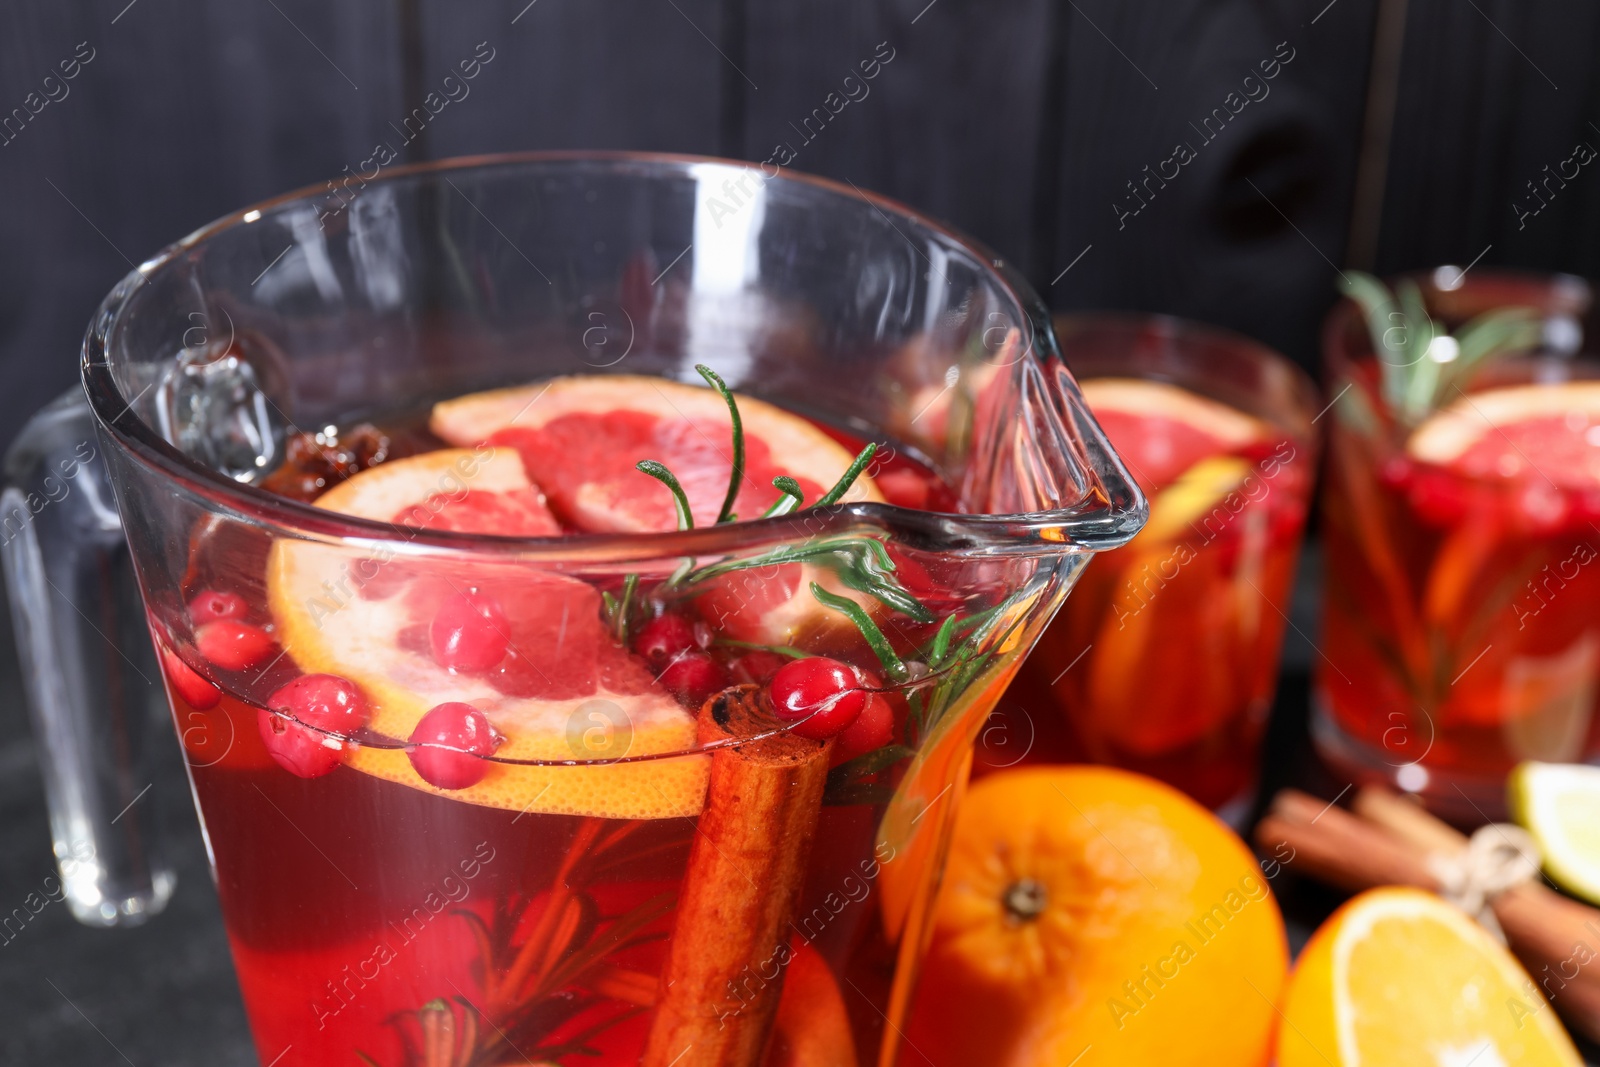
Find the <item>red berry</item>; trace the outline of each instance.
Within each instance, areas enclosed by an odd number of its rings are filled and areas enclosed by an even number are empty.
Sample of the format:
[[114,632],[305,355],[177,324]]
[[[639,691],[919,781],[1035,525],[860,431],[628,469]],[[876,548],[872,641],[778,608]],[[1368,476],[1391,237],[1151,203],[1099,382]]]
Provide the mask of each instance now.
[[674,614],[663,614],[645,623],[635,636],[632,645],[634,652],[658,666],[683,653],[702,647],[694,624],[682,616]]
[[729,678],[725,669],[705,652],[682,652],[663,668],[657,680],[685,706],[699,708],[712,695],[729,686]]
[[491,598],[480,594],[457,593],[446,599],[437,612],[429,628],[430,645],[434,658],[441,666],[463,672],[476,672],[492,668],[503,659],[509,644],[509,623],[499,604]]
[[216,619],[233,618],[243,618],[247,613],[248,608],[244,598],[235,593],[208,589],[201,592],[189,602],[188,609],[191,620],[196,626]]
[[810,657],[791,662],[779,670],[770,683],[770,692],[775,711],[779,718],[794,722],[790,729],[800,736],[820,740],[835,736],[857,719],[864,707],[867,695],[852,666],[827,657]]
[[196,710],[206,710],[216,706],[220,700],[221,691],[184,662],[176,652],[162,645],[160,651],[162,664],[173,693],[185,703]]
[[339,765],[349,737],[366,724],[368,713],[364,699],[354,683],[335,675],[313,674],[297,678],[272,693],[267,707],[258,711],[258,729],[266,750],[278,764],[298,777],[310,779],[325,775]]
[[424,780],[440,789],[454,790],[469,787],[482,779],[490,768],[486,758],[492,755],[502,739],[494,730],[485,714],[470,704],[459,702],[448,702],[436,706],[423,716],[408,739],[413,746],[407,753],[413,767]]
[[830,766],[835,766],[885,746],[892,740],[896,723],[893,707],[882,693],[870,693],[858,717],[839,734],[830,758]]
[[746,652],[731,663],[731,673],[735,682],[748,684],[765,685],[785,665],[792,661],[791,657],[762,650]]
[[261,628],[229,618],[220,618],[201,624],[195,632],[196,648],[207,661],[224,670],[233,671],[245,671],[261,664],[272,654],[274,643],[272,637]]

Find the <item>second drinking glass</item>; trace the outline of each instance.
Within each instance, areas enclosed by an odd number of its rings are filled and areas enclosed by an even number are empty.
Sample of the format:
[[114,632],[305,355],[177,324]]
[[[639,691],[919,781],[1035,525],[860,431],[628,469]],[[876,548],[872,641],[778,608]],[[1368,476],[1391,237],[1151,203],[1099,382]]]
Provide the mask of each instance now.
[[1057,317],[1056,331],[1092,408],[1151,502],[1151,521],[1133,542],[1096,560],[1033,654],[1018,692],[1029,703],[1059,707],[1070,729],[1067,755],[1132,768],[1167,781],[1214,808],[1240,810],[1255,781],[1258,749],[1274,687],[1290,592],[1315,468],[1316,391],[1309,378],[1282,357],[1244,337],[1170,318],[1087,314]]

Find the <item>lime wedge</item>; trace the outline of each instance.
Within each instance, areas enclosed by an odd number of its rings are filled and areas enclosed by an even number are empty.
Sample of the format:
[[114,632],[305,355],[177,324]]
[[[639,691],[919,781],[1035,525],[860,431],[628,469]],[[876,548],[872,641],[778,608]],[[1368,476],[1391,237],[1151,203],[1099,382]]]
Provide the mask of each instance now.
[[1545,873],[1562,888],[1592,903],[1600,904],[1600,767],[1575,764],[1555,764],[1530,761],[1519,764],[1508,779],[1508,802],[1515,819],[1533,835],[1542,850]]

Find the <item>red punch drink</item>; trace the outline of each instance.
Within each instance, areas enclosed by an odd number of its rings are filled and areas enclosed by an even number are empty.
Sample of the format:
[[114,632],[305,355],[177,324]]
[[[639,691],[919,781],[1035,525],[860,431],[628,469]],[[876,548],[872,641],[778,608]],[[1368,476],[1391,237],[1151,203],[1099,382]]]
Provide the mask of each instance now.
[[[319,189],[242,211],[147,261],[108,298],[85,343],[84,390],[186,756],[259,1061],[284,1067],[486,1067],[514,1063],[576,1067],[891,1067],[917,1061],[903,1037],[954,818],[984,721],[1093,555],[1125,544],[1144,523],[1147,504],[1086,407],[1035,296],[1002,262],[898,206],[826,182],[686,158],[558,153],[395,168],[331,203]],[[100,566],[109,512],[99,499],[91,522],[30,547],[12,589],[46,589],[43,567]],[[58,791],[57,821],[138,862],[129,824]],[[70,642],[31,641],[40,685],[92,674]],[[99,799],[98,770],[81,759],[57,776]],[[92,737],[109,716],[83,701],[71,729]],[[907,252],[906,240],[938,259],[934,272]]]
[[[394,545],[372,552],[219,531],[196,538],[185,587],[194,641],[186,656],[160,640],[196,795],[209,827],[225,918],[263,1059],[291,1046],[302,1061],[464,1067],[505,1061],[664,1065],[690,1045],[758,1024],[773,1063],[850,1063],[884,1039],[882,1016],[851,987],[880,989],[891,958],[877,882],[897,847],[874,837],[896,784],[985,634],[1006,592],[966,595],[934,556],[846,542],[833,554],[803,544],[757,559],[688,570],[528,567],[509,560],[415,561]],[[714,390],[623,376],[564,380],[435,405],[428,428],[329,430],[298,439],[268,485],[334,512],[459,533],[543,536],[715,524],[727,487],[731,415]],[[843,499],[883,500],[878,479],[919,506],[954,504],[954,493],[930,470],[900,455],[851,465],[858,442],[748,397],[740,399],[742,474],[736,505],[757,514],[790,503],[775,478],[813,502],[844,482]],[[712,912],[783,925],[782,958],[720,974],[699,938],[730,934],[683,921],[697,894]],[[766,801],[736,796],[735,828],[708,828],[710,790],[766,787]],[[737,739],[767,733],[773,767],[749,752],[716,751],[718,727]],[[672,489],[635,468],[643,456],[671,471],[688,513]],[[700,713],[721,700],[739,720],[730,725]],[[709,1062],[752,1062],[747,1051]]]
[[1274,690],[1278,658],[1314,468],[1309,422],[1315,413],[1310,385],[1281,358],[1240,338],[1162,320],[1066,319],[1058,329],[1081,374],[1086,398],[1151,502],[1151,521],[1132,543],[1098,558],[1031,658],[1016,692],[1023,705],[1054,704],[1067,719],[1069,755],[1123,766],[1162,778],[1215,808],[1246,796],[1254,780],[1260,738]]
[[[1326,340],[1331,371],[1345,393],[1332,428],[1329,478],[1324,499],[1328,572],[1318,739],[1326,755],[1355,775],[1386,778],[1464,821],[1480,821],[1503,809],[1503,778],[1520,760],[1581,761],[1600,751],[1594,708],[1600,696],[1600,569],[1590,566],[1600,551],[1600,384],[1591,365],[1546,351],[1486,361],[1441,392],[1438,403],[1408,419],[1385,397],[1380,363],[1353,306],[1346,303],[1330,320]],[[1443,333],[1495,308],[1522,307],[1547,317],[1546,337],[1576,344],[1579,298],[1572,286],[1476,275],[1451,289],[1436,283],[1454,268],[1442,268],[1420,288]],[[1467,345],[1446,335],[1433,344],[1452,365]]]

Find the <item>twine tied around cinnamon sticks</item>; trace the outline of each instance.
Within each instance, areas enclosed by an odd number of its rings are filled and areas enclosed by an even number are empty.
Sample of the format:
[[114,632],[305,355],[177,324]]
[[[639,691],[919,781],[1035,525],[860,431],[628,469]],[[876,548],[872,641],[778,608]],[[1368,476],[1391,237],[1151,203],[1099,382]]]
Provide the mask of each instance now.
[[1468,837],[1426,812],[1420,805],[1384,787],[1370,786],[1358,790],[1349,811],[1290,788],[1279,793],[1254,833],[1257,843],[1280,857],[1282,845],[1292,850],[1284,863],[1352,893],[1383,885],[1411,886],[1435,892],[1458,904],[1501,937],[1531,976],[1526,998],[1541,1008],[1546,998],[1573,1029],[1600,1041],[1600,910],[1557,893],[1538,878],[1539,852],[1521,828],[1493,823]]
[[1515,824],[1495,823],[1480,827],[1470,837],[1465,848],[1455,852],[1435,852],[1425,857],[1429,871],[1437,878],[1439,894],[1473,917],[1504,945],[1508,938],[1495,916],[1491,902],[1501,894],[1519,885],[1537,881],[1542,865],[1539,847],[1531,835]]

